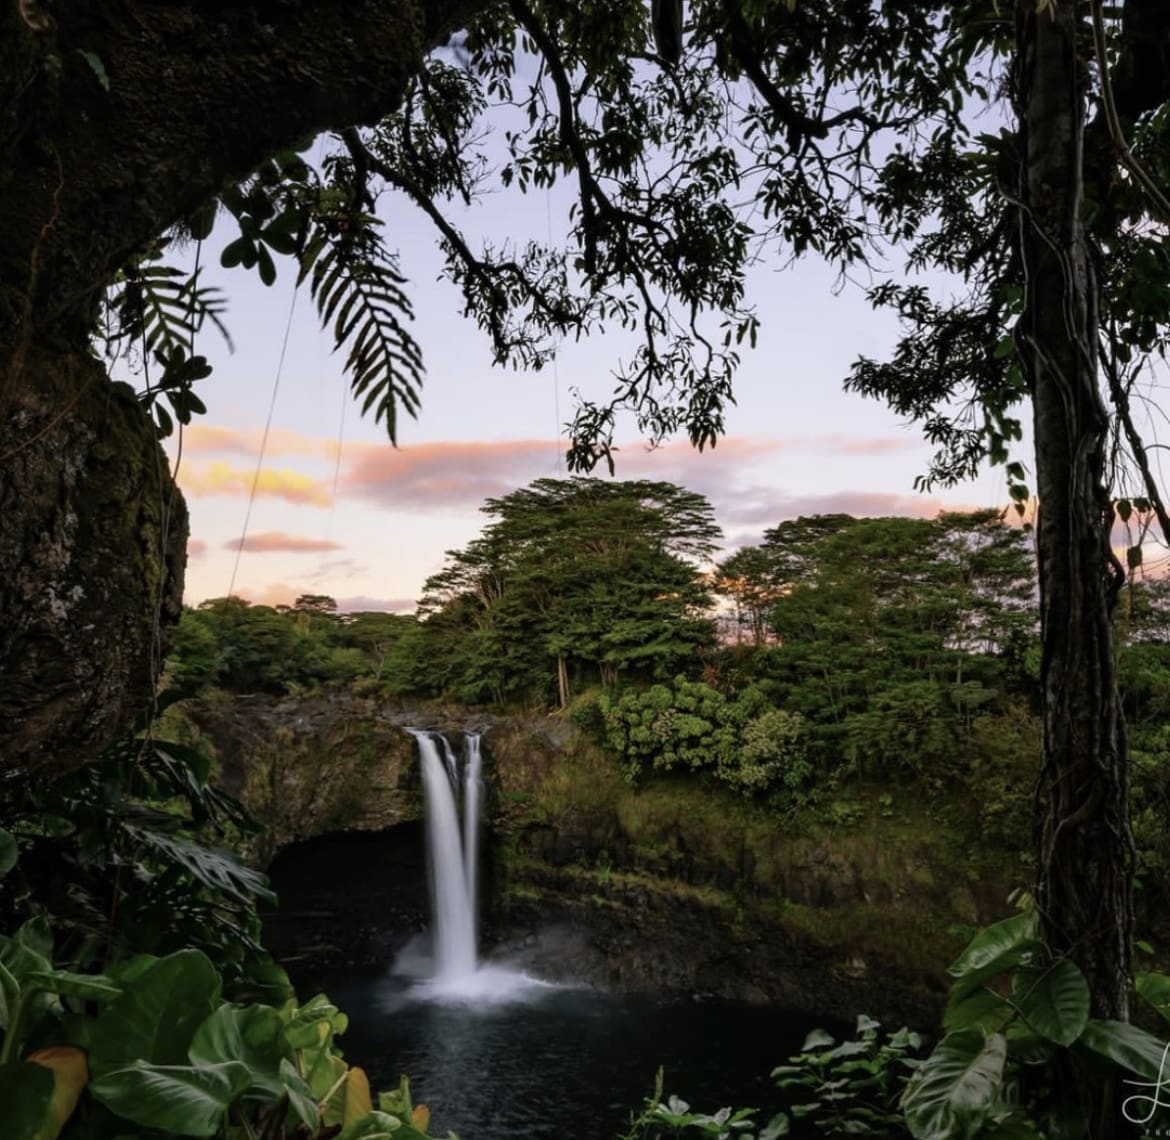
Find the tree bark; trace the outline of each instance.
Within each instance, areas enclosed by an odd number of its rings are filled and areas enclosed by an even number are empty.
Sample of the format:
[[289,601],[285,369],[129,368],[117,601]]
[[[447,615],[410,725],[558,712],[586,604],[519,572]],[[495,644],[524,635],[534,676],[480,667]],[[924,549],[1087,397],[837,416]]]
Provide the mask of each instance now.
[[[1040,504],[1037,542],[1041,606],[1044,715],[1043,770],[1037,789],[1038,903],[1053,952],[1070,955],[1089,979],[1095,1017],[1126,1019],[1132,936],[1132,844],[1129,826],[1128,756],[1114,665],[1112,611],[1124,574],[1111,548],[1112,509],[1104,475],[1107,415],[1099,390],[1096,285],[1083,225],[1083,168],[1088,44],[1079,36],[1078,3],[1058,0],[1042,12],[1033,0],[1020,0],[1017,21],[1016,105],[1021,142],[1020,239],[1026,273],[1025,307],[1016,330],[1017,345],[1033,398],[1037,492]],[[1100,1105],[1092,1135],[1112,1135],[1124,1127],[1113,1106]]]
[[112,383],[87,346],[100,292],[128,257],[274,152],[305,143],[324,128],[374,121],[394,109],[424,56],[488,0],[187,0],[98,0],[0,4],[0,431],[0,775],[74,767],[111,740],[150,698],[181,599],[187,517],[147,418],[128,391]]

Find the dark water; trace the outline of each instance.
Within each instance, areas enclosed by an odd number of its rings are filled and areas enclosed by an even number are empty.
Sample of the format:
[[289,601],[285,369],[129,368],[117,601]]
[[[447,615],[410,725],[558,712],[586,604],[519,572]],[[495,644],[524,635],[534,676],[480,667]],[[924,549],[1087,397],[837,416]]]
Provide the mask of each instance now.
[[350,1028],[340,1042],[349,1061],[366,1068],[374,1088],[396,1086],[401,1072],[410,1075],[414,1101],[431,1107],[433,1135],[456,1131],[463,1140],[607,1140],[618,1135],[653,1088],[657,1067],[665,1068],[665,1090],[687,1100],[695,1110],[712,1112],[725,1105],[759,1107],[764,1121],[780,1106],[767,1074],[798,1049],[812,1024],[809,1019],[772,1009],[717,1002],[659,1002],[651,999],[607,996],[587,989],[532,989],[511,1001],[457,1004],[412,999],[402,979],[330,980],[323,983],[327,993],[350,1015]]

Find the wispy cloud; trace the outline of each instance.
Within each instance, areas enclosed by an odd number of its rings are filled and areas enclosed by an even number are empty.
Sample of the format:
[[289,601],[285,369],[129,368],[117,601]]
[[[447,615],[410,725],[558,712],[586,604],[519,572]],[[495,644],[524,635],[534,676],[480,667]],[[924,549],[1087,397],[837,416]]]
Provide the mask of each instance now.
[[187,555],[189,560],[202,558],[207,553],[208,545],[206,541],[198,538],[189,538],[187,544]]
[[327,507],[332,499],[331,482],[314,478],[294,470],[283,468],[262,468],[258,474],[253,470],[235,467],[225,460],[219,460],[202,467],[186,463],[179,474],[179,482],[185,494],[195,497],[214,496],[248,497],[252,492],[254,480],[256,497],[276,497],[293,503]]
[[389,508],[407,510],[463,509],[480,504],[484,498],[507,493],[519,485],[555,470],[558,448],[555,441],[525,440],[502,442],[445,442],[408,446],[395,450],[387,445],[363,444],[345,448],[340,483],[341,494],[372,501]]
[[336,598],[338,612],[366,612],[370,611],[402,613],[407,612],[413,612],[417,607],[417,600],[412,598],[391,598],[387,599],[361,595],[356,596]]
[[[260,428],[241,429],[197,423],[186,428],[183,437],[184,450],[190,454],[233,454],[254,457],[259,455],[264,437]],[[336,452],[337,440],[311,436],[289,429],[271,428],[264,446],[265,456],[310,455],[324,455],[332,457]]]
[[292,535],[279,531],[270,531],[230,540],[224,544],[224,548],[231,551],[242,550],[248,552],[324,552],[344,549],[343,544],[330,540],[298,535]]

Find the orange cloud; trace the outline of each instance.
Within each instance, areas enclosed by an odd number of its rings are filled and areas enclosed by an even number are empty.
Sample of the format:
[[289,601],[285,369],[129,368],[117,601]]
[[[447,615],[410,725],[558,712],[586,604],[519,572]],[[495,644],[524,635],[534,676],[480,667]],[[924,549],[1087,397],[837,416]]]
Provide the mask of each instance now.
[[254,604],[271,606],[286,605],[290,606],[303,594],[311,592],[307,590],[295,587],[285,583],[272,583],[260,589],[256,589],[245,587],[236,590],[237,595]]
[[252,492],[254,481],[256,497],[274,497],[295,503],[326,507],[332,501],[330,482],[315,479],[298,472],[281,468],[262,468],[257,475],[255,471],[233,467],[227,460],[214,461],[202,468],[186,464],[180,473],[179,481],[185,494],[195,497],[217,495],[247,498]]
[[231,551],[240,550],[251,552],[321,552],[345,549],[343,544],[330,540],[288,534],[280,531],[271,531],[230,540],[224,544],[224,548]]
[[[451,441],[405,446],[396,450],[385,444],[354,444],[345,448],[341,486],[347,495],[370,500],[388,508],[407,510],[462,509],[480,505],[485,498],[501,496],[541,476],[567,475],[560,463],[567,443],[550,439],[494,442]],[[675,441],[653,449],[636,442],[616,453],[618,478],[640,477],[678,482],[702,491],[698,483],[721,487],[737,476],[744,465],[785,448],[784,441],[757,437],[729,437],[701,457],[686,441]]]
[[312,437],[296,431],[280,428],[270,429],[266,443],[261,429],[241,429],[199,423],[188,426],[184,431],[183,442],[185,451],[194,454],[240,454],[254,457],[259,455],[263,442],[265,455],[277,456],[288,455],[331,455],[336,453],[336,441]]

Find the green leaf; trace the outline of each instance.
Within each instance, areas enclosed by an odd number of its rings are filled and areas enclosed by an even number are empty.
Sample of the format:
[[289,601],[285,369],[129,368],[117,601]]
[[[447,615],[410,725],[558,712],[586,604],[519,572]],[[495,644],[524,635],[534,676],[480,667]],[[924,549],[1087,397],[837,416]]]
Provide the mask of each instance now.
[[2,1115],[4,1140],[45,1140],[42,1128],[49,1116],[54,1088],[54,1078],[51,1070],[41,1065],[20,1061],[0,1065],[0,1111]]
[[247,1066],[237,1061],[208,1066],[158,1066],[139,1061],[129,1066],[108,1072],[91,1082],[90,1091],[95,1098],[116,1114],[143,1126],[184,1136],[209,1137],[216,1134],[230,1105],[248,1088],[251,1078]]
[[127,835],[178,866],[208,889],[249,907],[258,899],[274,903],[276,896],[268,886],[267,878],[261,873],[243,865],[234,854],[177,837],[168,836],[152,829],[127,825],[124,830]]
[[122,1068],[139,1060],[157,1065],[183,1065],[188,1059],[188,1050],[197,1028],[219,1004],[220,980],[210,961],[198,950],[183,950],[159,960],[134,979],[102,1013],[94,1024],[90,1057],[93,1070],[99,1073]]
[[1135,989],[1138,995],[1151,1006],[1166,1020],[1170,1022],[1170,976],[1152,971],[1142,971],[1137,974],[1135,981]]
[[1070,1046],[1081,1034],[1088,1020],[1090,1003],[1089,987],[1084,975],[1070,959],[1065,958],[1044,969],[1021,969],[1013,979],[1013,994],[1024,1020],[1040,1034],[1059,1045]]
[[790,1134],[790,1122],[788,1116],[784,1113],[779,1113],[761,1130],[758,1140],[777,1140]]
[[312,1132],[316,1132],[321,1126],[320,1114],[317,1103],[308,1084],[299,1074],[291,1061],[281,1061],[280,1074],[288,1099],[291,1112]]
[[6,830],[0,828],[0,878],[6,876],[16,865],[19,855],[18,847],[14,837]]
[[811,1052],[818,1049],[832,1046],[836,1043],[835,1038],[822,1029],[811,1030],[801,1047],[801,1053]]
[[977,974],[989,977],[1018,965],[1024,957],[1035,949],[1039,939],[1039,925],[1035,911],[1025,911],[987,927],[976,935],[948,971],[953,977],[962,978]]
[[285,1092],[285,1084],[281,1074],[281,1063],[292,1054],[284,1038],[284,1021],[278,1011],[270,1007],[256,1005],[241,1007],[224,1004],[198,1027],[189,1050],[189,1060],[196,1065],[212,1065],[233,1060],[245,1063],[250,1070],[252,1079],[247,1093],[271,1100],[279,1099]]
[[1167,1062],[1167,1051],[1170,1045],[1144,1030],[1126,1022],[1093,1019],[1089,1021],[1078,1041],[1079,1045],[1112,1061],[1119,1066],[1147,1080],[1160,1081],[1170,1074],[1170,1066]]
[[998,1031],[1013,1014],[1012,1008],[998,994],[982,985],[975,987],[958,984],[952,987],[943,1015],[943,1027],[947,1032],[975,1028],[988,1032]]
[[47,962],[51,963],[53,956],[53,935],[47,919],[39,916],[28,920],[19,927],[14,936],[17,943],[43,958]]
[[989,1131],[983,1133],[980,1140],[1046,1140],[1043,1136],[1027,1118],[1021,1115],[1013,1114],[1002,1121]]
[[78,53],[88,65],[100,85],[107,93],[110,89],[110,81],[102,59],[94,52],[81,49],[76,49]]
[[903,1098],[907,1126],[918,1140],[968,1140],[976,1134],[990,1111],[998,1102],[1006,1056],[1006,1040],[997,1033],[985,1039],[978,1030],[963,1030],[945,1036],[931,1055],[911,1079]]
[[60,995],[74,997],[85,1001],[109,1002],[118,997],[123,990],[110,979],[101,975],[89,975],[56,970],[48,972],[29,974],[24,983],[26,990],[37,989]]

